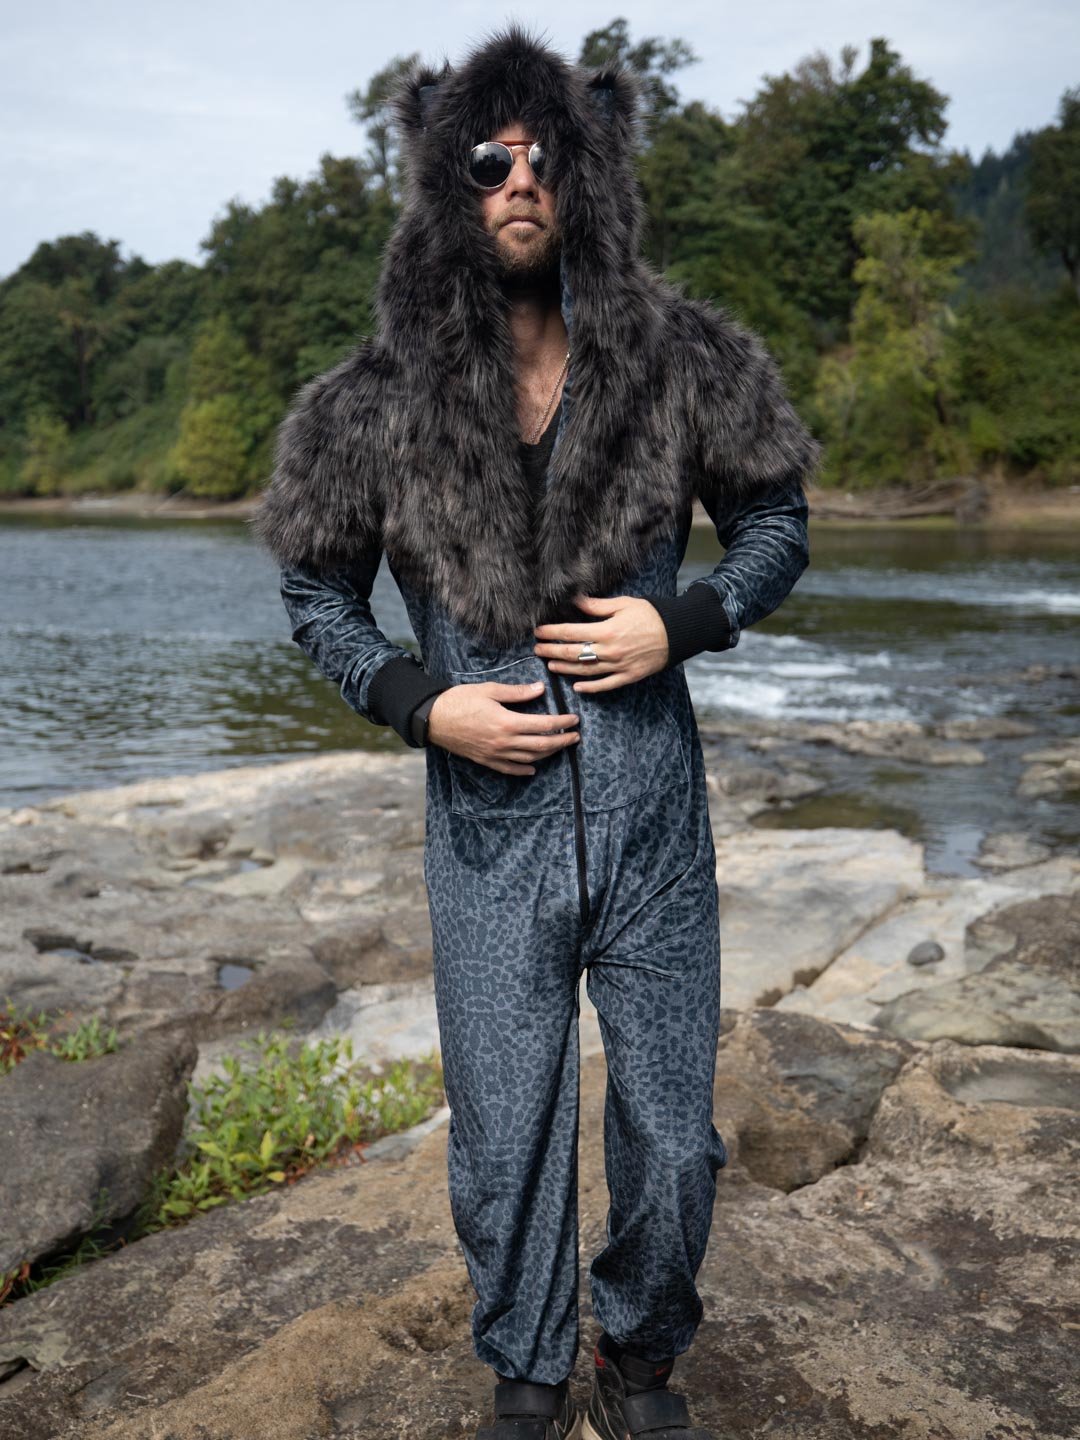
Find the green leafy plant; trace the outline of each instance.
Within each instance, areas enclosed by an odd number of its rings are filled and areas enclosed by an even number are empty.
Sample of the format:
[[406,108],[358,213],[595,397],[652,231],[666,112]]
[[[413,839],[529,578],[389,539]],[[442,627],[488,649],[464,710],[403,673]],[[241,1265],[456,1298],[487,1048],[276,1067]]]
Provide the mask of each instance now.
[[100,1018],[96,1016],[80,1023],[72,1030],[56,1033],[57,1017],[50,1020],[47,1012],[42,1010],[35,1016],[12,1003],[10,995],[6,995],[0,1014],[0,1074],[10,1071],[33,1050],[43,1050],[65,1060],[80,1061],[118,1050],[118,1036],[115,1027],[102,1031]]
[[353,1062],[351,1037],[336,1037],[308,1042],[291,1054],[288,1036],[260,1034],[240,1047],[258,1052],[254,1064],[245,1066],[236,1056],[223,1060],[223,1072],[191,1091],[193,1112],[184,1155],[174,1173],[159,1177],[145,1217],[148,1229],[185,1220],[197,1213],[293,1180],[315,1166],[357,1149],[382,1135],[411,1127],[443,1102],[441,1067],[434,1052],[422,1061],[399,1060],[377,1075]]
[[[354,1061],[351,1037],[336,1037],[297,1044],[286,1033],[262,1033],[240,1045],[242,1051],[254,1052],[246,1065],[238,1056],[223,1059],[221,1073],[188,1090],[192,1117],[180,1157],[153,1177],[144,1200],[123,1224],[123,1236],[99,1236],[100,1215],[70,1252],[39,1264],[27,1262],[0,1276],[1,1307],[140,1237],[183,1223],[212,1208],[295,1181],[320,1164],[348,1163],[353,1155],[381,1136],[404,1130],[428,1117],[445,1099],[440,1058],[435,1050],[418,1060],[398,1060],[379,1073]],[[34,1048],[48,1048],[45,1011],[34,1017],[17,1013],[9,1003],[0,1013],[0,1058],[8,1070]],[[115,1030],[103,1036],[95,1019],[61,1039],[64,1058],[80,1058],[115,1047]]]
[[53,1044],[48,1047],[51,1053],[63,1059],[77,1061],[114,1052],[118,1049],[118,1038],[116,1028],[112,1027],[106,1032],[102,1031],[100,1017],[93,1016],[73,1030],[60,1035]]

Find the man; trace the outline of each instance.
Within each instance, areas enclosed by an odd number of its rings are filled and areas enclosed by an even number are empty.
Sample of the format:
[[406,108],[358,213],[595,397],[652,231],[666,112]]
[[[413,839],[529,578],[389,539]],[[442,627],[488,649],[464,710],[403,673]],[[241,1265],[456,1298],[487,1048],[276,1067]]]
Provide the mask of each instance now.
[[[720,309],[687,298],[651,271],[638,254],[642,209],[632,165],[640,89],[621,68],[582,71],[513,25],[477,47],[458,70],[417,68],[394,98],[407,172],[406,204],[387,249],[377,297],[378,334],[301,390],[279,432],[274,478],[252,523],[277,560],[294,639],[360,715],[427,749],[425,870],[449,1126],[448,1177],[454,1223],[478,1298],[471,1317],[474,1352],[496,1372],[494,1425],[478,1432],[489,1440],[708,1439],[666,1380],[704,1315],[694,1279],[704,1257],[725,1144],[711,1120],[720,999],[718,893],[701,748],[682,663],[701,650],[721,651],[781,603],[808,562],[804,481],[820,457],[761,342]],[[603,1142],[610,1197],[606,1245],[589,1270],[597,1338],[592,1395],[583,1431],[568,1390],[578,1345],[578,981],[586,973],[609,1065]],[[383,552],[409,612],[421,658],[379,630],[368,599]],[[727,550],[716,569],[675,593],[696,494]]]

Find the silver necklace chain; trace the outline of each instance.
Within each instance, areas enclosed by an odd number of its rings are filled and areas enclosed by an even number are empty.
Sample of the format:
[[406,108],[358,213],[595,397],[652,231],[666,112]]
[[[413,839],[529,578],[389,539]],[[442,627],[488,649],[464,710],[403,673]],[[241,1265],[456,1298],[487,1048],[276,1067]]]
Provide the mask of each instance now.
[[570,352],[568,348],[563,364],[544,412],[528,443],[532,444],[536,443],[542,433],[549,416],[554,400],[567,369],[570,357]]

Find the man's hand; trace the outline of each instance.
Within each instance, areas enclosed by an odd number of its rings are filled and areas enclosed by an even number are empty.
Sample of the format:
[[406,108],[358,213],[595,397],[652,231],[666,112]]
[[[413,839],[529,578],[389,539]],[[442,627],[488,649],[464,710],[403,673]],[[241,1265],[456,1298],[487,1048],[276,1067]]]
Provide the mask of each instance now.
[[536,698],[544,692],[544,683],[512,684],[489,681],[460,683],[439,693],[428,715],[428,739],[446,749],[506,774],[523,775],[536,773],[532,763],[580,740],[579,730],[566,728],[577,725],[577,714],[527,714],[507,708],[510,704]]
[[[574,682],[574,691],[590,692],[614,689],[641,679],[664,668],[669,656],[667,631],[659,612],[648,600],[632,596],[592,597],[579,593],[572,598],[579,609],[607,619],[584,623],[571,622],[539,625],[533,630],[540,643],[534,645],[535,654],[548,660],[550,670],[571,675],[604,677]],[[589,641],[600,658],[596,661],[579,661],[575,658],[585,641]]]

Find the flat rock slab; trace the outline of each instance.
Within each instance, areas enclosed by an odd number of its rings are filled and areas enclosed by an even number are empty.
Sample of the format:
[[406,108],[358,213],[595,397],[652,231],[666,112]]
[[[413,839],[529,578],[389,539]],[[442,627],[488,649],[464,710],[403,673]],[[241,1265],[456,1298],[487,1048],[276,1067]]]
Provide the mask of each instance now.
[[[208,1212],[187,1224],[147,1236],[0,1311],[0,1387],[0,1435],[5,1440],[44,1440],[64,1432],[82,1439],[90,1433],[90,1421],[138,1410],[150,1399],[155,1409],[237,1364],[243,1369],[269,1337],[309,1311],[340,1302],[353,1313],[426,1270],[456,1248],[445,1183],[445,1128],[443,1124],[402,1157],[380,1144],[384,1157],[349,1167],[327,1167],[293,1184]],[[253,1420],[263,1413],[263,1400],[249,1410]]]
[[[846,1023],[875,1024],[883,1006],[905,993],[935,988],[945,981],[958,981],[993,957],[985,953],[981,961],[973,959],[967,936],[970,924],[996,909],[1046,894],[1075,892],[1080,886],[1080,861],[1064,856],[986,878],[936,879],[927,882],[920,893],[908,895],[888,913],[872,921],[809,985],[796,987],[776,1001],[779,1009],[808,1013]],[[914,966],[906,958],[916,946],[928,940],[939,943],[944,957],[930,965]]]
[[1049,895],[1007,906],[983,918],[981,924],[969,928],[983,954],[989,937],[1013,938],[1012,946],[970,975],[898,995],[878,1012],[876,1024],[892,1034],[918,1040],[949,1038],[971,1045],[1007,1045],[1080,1053],[1080,894]]
[[[719,1179],[712,1237],[698,1281],[706,1312],[694,1345],[677,1363],[672,1387],[689,1395],[696,1422],[725,1437],[768,1435],[779,1440],[988,1440],[1072,1440],[1080,1430],[1080,1385],[1074,1363],[1079,1292],[1074,1184],[1080,1148],[1080,1058],[991,1047],[913,1045],[807,1017],[725,1011],[716,1092],[717,1127],[739,1141]],[[489,1415],[493,1375],[472,1353],[468,1324],[474,1296],[452,1235],[445,1183],[445,1126],[432,1131],[403,1158],[313,1177],[281,1193],[223,1209],[182,1229],[143,1241],[0,1314],[0,1362],[22,1354],[30,1363],[0,1387],[0,1434],[35,1440],[305,1440],[315,1437],[467,1439]],[[603,1246],[606,1206],[602,1138],[605,1066],[597,1055],[582,1065],[580,1169],[582,1343],[572,1385],[579,1405],[587,1403],[595,1325],[589,1310],[587,1264]],[[732,1088],[736,1081],[762,1096],[757,1132],[767,1145],[767,1112],[794,1117],[773,1127],[775,1184],[763,1183]],[[794,1143],[796,1121],[806,1135],[818,1126],[817,1168],[793,1189],[780,1157]]]
[[125,1035],[181,1025],[202,1041],[289,1019],[301,1028],[316,1024],[334,1002],[338,988],[370,981],[385,983],[431,975],[431,946],[422,860],[424,768],[415,758],[355,753],[172,777],[71,794],[39,806],[0,810],[0,905],[7,921],[0,937],[0,990],[22,1008],[99,1015]]
[[924,885],[922,847],[894,831],[825,827],[805,830],[750,830],[717,840],[717,874],[721,912],[722,1000],[731,1008],[773,1003],[799,983],[809,984],[867,928]]

